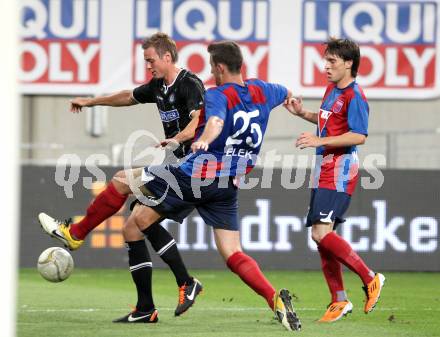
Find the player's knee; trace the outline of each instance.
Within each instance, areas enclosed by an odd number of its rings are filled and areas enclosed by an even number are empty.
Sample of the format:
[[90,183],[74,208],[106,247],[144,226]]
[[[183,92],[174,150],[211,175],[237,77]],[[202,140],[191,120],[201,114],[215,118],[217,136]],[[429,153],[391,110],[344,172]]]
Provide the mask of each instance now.
[[125,171],[121,170],[114,175],[111,181],[116,190],[121,194],[130,194],[131,190],[130,192],[129,186],[127,186],[126,179],[126,175]]
[[242,251],[240,246],[235,246],[231,247],[223,247],[219,249],[220,254],[223,258],[225,262],[226,261],[234,254]]
[[143,222],[144,220],[142,216],[142,212],[139,211],[140,206],[141,207],[138,203],[133,210],[132,214],[135,224],[139,224]]
[[134,222],[137,227],[138,228],[144,230],[152,225],[158,221],[160,217],[153,213],[149,212],[149,208],[143,205],[137,204],[134,209],[132,213],[132,215]]
[[231,249],[228,252],[226,258],[225,256],[225,260],[229,259],[231,256],[242,251],[240,247],[235,247]]
[[123,234],[124,241],[128,242],[131,241],[130,238],[130,234],[129,230],[125,227],[123,227],[122,232],[122,236]]
[[113,180],[124,179],[125,179],[126,175],[124,170],[120,170],[116,172],[113,177]]
[[122,229],[122,233],[125,241],[127,242],[136,241],[142,240],[144,237],[142,233],[139,230],[136,225],[133,221],[127,221],[125,225]]
[[319,243],[322,239],[324,237],[323,233],[317,230],[313,229],[312,228],[312,232],[311,235],[312,239],[315,243],[319,244]]
[[325,236],[331,232],[331,230],[325,231],[313,231],[312,229],[312,239],[318,244],[323,240]]

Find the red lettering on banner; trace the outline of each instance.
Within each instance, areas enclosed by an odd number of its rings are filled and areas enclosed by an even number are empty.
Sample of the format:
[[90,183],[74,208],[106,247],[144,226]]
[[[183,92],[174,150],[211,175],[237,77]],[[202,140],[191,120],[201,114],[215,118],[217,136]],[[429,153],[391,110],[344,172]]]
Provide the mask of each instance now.
[[[361,60],[358,77],[359,83],[365,87],[386,88],[435,88],[436,58],[435,48],[433,46],[419,45],[361,45]],[[323,58],[325,46],[309,43],[303,45],[302,57],[303,59],[303,64],[301,76],[301,84],[305,87],[311,87],[326,86],[327,82],[324,69],[325,62]]]
[[24,83],[79,83],[90,84],[99,82],[99,62],[100,50],[99,43],[82,40],[62,40],[56,41],[42,40],[34,41],[23,41],[21,47],[21,61],[20,80]]
[[[216,85],[210,71],[209,56],[207,49],[207,43],[197,42],[176,42],[179,52],[179,58],[178,65],[187,69],[193,72],[201,78],[205,85],[210,86]],[[268,62],[269,54],[268,45],[255,42],[240,43],[243,54],[244,61],[242,71],[244,78],[258,78],[264,80],[268,80]],[[141,42],[137,41],[133,47],[133,67],[132,72],[133,78],[133,82],[139,84],[147,82],[152,77],[146,69],[141,46]]]

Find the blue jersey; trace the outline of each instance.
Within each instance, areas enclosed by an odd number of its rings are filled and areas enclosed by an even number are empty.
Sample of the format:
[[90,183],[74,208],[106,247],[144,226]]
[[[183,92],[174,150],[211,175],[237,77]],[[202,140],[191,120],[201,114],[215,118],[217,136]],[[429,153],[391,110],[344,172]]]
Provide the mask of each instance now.
[[196,131],[195,141],[199,138],[203,131],[205,124],[212,115],[224,120],[224,125],[221,133],[210,145],[208,151],[200,151],[187,157],[184,163],[180,167],[187,175],[200,178],[226,176],[236,176],[245,174],[251,170],[256,163],[268,122],[270,111],[275,107],[283,103],[287,96],[287,89],[283,86],[266,82],[256,79],[245,80],[244,86],[233,83],[229,83],[207,90],[205,94],[205,103],[199,118],[199,126]]

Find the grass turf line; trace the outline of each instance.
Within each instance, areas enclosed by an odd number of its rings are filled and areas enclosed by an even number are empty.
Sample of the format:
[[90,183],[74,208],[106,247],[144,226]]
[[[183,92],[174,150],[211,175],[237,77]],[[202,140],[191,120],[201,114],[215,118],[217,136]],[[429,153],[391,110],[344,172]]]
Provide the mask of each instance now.
[[[146,334],[154,336],[284,336],[292,333],[285,330],[272,316],[263,299],[254,293],[236,276],[228,271],[193,270],[192,274],[204,284],[204,292],[189,311],[181,317],[173,317],[178,295],[173,276],[168,270],[153,270],[153,289],[156,307],[159,311],[159,324],[115,324],[110,321],[131,311],[129,305],[136,302],[135,289],[127,270],[107,269],[95,270],[77,269],[68,280],[57,284],[48,282],[41,278],[35,268],[20,270],[19,279],[17,312],[17,337],[63,337],[132,336]],[[363,312],[363,294],[360,280],[350,272],[345,272],[345,283],[348,295],[354,306],[353,314],[334,324],[323,324],[315,322],[324,312],[330,298],[321,272],[269,271],[266,275],[277,288],[286,287],[296,296],[294,305],[304,327],[299,336],[327,337],[336,336],[388,336],[409,337],[440,336],[440,273],[385,273],[387,281],[377,308],[367,316]]]

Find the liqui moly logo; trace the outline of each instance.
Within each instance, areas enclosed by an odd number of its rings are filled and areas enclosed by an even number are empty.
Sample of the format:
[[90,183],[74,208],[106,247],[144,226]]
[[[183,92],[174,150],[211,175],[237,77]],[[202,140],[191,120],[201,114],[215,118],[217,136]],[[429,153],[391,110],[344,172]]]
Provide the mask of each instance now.
[[[21,34],[22,42],[20,46],[20,54],[21,62],[19,72],[19,78],[22,83],[27,84],[93,84],[99,82],[100,32],[100,0],[24,0],[19,3],[21,18]],[[54,92],[53,85],[49,92]]]
[[438,24],[440,2],[436,1],[322,1],[303,1],[301,8],[302,31],[301,40],[301,72],[299,85],[310,95],[322,95],[323,89],[327,84],[323,72],[324,64],[323,55],[324,49],[323,42],[332,36],[351,39],[359,43],[361,51],[361,63],[357,82],[366,89],[368,97],[386,98],[390,97],[423,98],[440,95],[439,34]]
[[179,51],[179,65],[194,72],[208,85],[213,84],[213,79],[210,72],[209,55],[206,50],[207,45],[212,41],[219,40],[233,40],[240,44],[244,58],[244,76],[248,78],[258,77],[264,80],[268,78],[268,68],[270,23],[269,18],[269,0],[170,0],[166,1],[154,0],[135,0],[134,9],[133,83],[142,83],[148,80],[141,45],[141,40],[159,31],[167,33],[176,41]]

